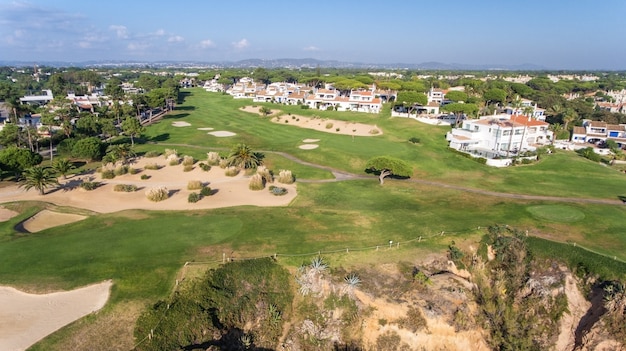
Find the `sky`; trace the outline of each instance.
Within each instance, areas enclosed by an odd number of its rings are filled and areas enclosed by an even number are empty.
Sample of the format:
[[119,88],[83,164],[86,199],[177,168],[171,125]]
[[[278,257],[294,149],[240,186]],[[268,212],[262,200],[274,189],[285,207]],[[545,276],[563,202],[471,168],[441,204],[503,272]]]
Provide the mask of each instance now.
[[52,62],[82,62],[96,60],[115,60],[149,62],[170,60],[211,62],[253,59],[307,58],[381,64],[438,62],[493,66],[531,64],[548,69],[589,70],[626,70],[626,0],[592,1],[588,0],[334,0],[299,1],[295,0],[191,0],[181,1],[141,0],[0,0],[0,61]]

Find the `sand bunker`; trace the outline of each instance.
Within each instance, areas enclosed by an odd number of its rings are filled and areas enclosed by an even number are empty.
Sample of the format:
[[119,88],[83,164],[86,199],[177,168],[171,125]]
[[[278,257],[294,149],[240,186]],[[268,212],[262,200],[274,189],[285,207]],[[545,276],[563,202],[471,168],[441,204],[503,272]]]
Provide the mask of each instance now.
[[0,222],[3,222],[8,220],[18,215],[20,213],[4,208],[5,207],[0,207]]
[[271,121],[278,124],[295,126],[303,128],[313,129],[319,131],[334,134],[357,136],[374,136],[383,134],[382,130],[376,126],[362,123],[329,119],[316,117],[317,118],[312,118],[296,115],[285,115],[272,118]]
[[27,231],[32,233],[44,230],[50,228],[82,220],[88,217],[74,214],[60,213],[47,210],[43,210],[36,214],[32,217],[23,222],[23,228]]
[[191,126],[191,124],[187,122],[181,121],[174,121],[176,122],[172,122],[172,126],[177,127],[186,127]]
[[318,142],[321,140],[319,139],[306,139],[302,140],[302,142],[307,143],[313,143]]
[[214,130],[214,128],[208,127],[204,127],[200,128],[196,128],[199,130],[203,131],[207,131]]
[[29,294],[10,287],[0,287],[0,342],[0,350],[24,350],[43,338],[64,326],[101,309],[106,303],[109,297],[112,281],[107,281],[102,283],[93,285],[70,291],[58,292],[42,295]]
[[[259,106],[245,106],[241,108],[241,109],[246,112],[253,113],[261,115],[263,115],[260,111],[261,107]],[[281,112],[280,110],[276,109],[271,109],[269,114],[272,115]]]
[[315,149],[319,147],[319,145],[315,144],[304,144],[299,146],[300,149],[308,150]]
[[216,132],[212,132],[206,133],[217,137],[229,137],[234,136],[237,134],[232,132],[226,131],[214,131]]

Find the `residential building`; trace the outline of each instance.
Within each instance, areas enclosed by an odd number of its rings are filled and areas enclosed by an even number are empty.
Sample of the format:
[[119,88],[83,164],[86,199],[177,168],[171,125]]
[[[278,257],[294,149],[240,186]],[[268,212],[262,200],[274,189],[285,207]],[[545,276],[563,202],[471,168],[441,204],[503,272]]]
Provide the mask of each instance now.
[[574,128],[571,139],[572,142],[577,143],[590,143],[597,144],[604,141],[611,140],[615,141],[619,147],[623,148],[626,147],[626,124],[612,125],[605,122],[599,121],[583,120],[582,126]]
[[502,114],[490,116],[484,116],[477,119],[465,119],[460,128],[453,128],[446,136],[450,147],[460,151],[477,154],[489,158],[514,155],[519,152],[535,150],[539,146],[550,143],[554,135],[549,129],[549,123],[528,116]]
[[54,98],[53,94],[51,90],[43,90],[41,95],[27,95],[19,99],[21,104],[42,105],[44,105],[53,100]]

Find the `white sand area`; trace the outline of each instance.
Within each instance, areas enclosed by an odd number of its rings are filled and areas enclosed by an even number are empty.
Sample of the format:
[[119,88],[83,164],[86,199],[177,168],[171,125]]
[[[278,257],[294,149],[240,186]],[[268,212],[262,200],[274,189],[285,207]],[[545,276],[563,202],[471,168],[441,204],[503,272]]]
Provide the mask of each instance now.
[[172,121],[172,126],[177,127],[186,127],[191,126],[191,124],[187,122],[181,121],[174,121],[173,123]]

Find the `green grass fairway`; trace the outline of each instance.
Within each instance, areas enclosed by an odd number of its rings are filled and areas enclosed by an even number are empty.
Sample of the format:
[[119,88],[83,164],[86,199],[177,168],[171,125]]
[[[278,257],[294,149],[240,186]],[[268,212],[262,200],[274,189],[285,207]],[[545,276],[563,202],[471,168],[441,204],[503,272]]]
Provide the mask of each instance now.
[[584,213],[572,207],[564,205],[542,205],[538,206],[531,206],[526,209],[536,218],[545,220],[550,221],[566,223],[574,222],[579,221],[585,218]]

